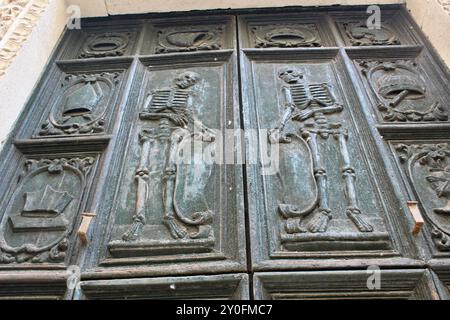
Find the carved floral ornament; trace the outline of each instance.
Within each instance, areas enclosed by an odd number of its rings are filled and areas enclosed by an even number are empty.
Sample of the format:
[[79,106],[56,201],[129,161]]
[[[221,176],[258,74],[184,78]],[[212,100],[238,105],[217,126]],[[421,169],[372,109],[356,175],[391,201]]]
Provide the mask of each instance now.
[[0,0],[0,77],[4,75],[8,66],[12,63],[13,59],[17,54],[28,37],[48,4],[50,0]]
[[428,221],[432,227],[432,234],[433,240],[437,248],[442,251],[450,251],[450,150],[448,142],[438,144],[398,144],[394,146],[396,150],[401,164],[417,195],[423,207]]
[[362,68],[362,73],[367,79],[370,87],[376,97],[378,105],[377,108],[382,114],[383,120],[390,122],[423,122],[448,121],[448,113],[440,103],[434,99],[428,90],[426,82],[422,76],[415,61],[409,60],[400,60],[398,61],[359,61],[359,64]]

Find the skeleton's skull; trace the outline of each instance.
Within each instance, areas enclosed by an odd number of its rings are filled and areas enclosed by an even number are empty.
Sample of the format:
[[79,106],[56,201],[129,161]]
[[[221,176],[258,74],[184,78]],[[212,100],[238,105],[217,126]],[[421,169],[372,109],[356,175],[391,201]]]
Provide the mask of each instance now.
[[299,80],[303,78],[303,76],[300,72],[293,68],[286,67],[281,69],[280,69],[278,73],[279,78],[289,84],[297,83]]
[[188,71],[181,74],[175,79],[175,82],[178,87],[182,89],[186,89],[192,86],[197,83],[200,78],[200,77],[197,73]]

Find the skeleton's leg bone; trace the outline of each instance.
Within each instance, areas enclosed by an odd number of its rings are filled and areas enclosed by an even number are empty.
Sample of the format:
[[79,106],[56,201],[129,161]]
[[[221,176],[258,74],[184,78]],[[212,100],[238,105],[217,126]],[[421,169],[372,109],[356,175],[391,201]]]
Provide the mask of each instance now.
[[326,170],[323,165],[318,147],[317,140],[317,133],[310,133],[307,141],[309,145],[312,152],[313,158],[314,170],[316,181],[318,185],[319,201],[319,213],[309,225],[308,229],[314,233],[322,233],[327,231],[329,219],[330,221],[332,217],[330,209],[328,203],[328,187],[327,174]]
[[354,168],[351,164],[347,146],[347,136],[344,132],[340,132],[336,135],[339,142],[341,156],[343,161],[343,166],[342,170],[343,178],[345,182],[345,194],[347,201],[347,207],[346,214],[355,225],[361,232],[373,232],[373,227],[369,224],[363,220],[361,212],[357,204],[357,199],[355,187],[356,174]]
[[139,237],[146,220],[145,217],[148,188],[147,182],[148,178],[148,165],[149,157],[148,157],[151,146],[155,142],[154,138],[145,138],[142,146],[140,162],[140,166],[136,172],[137,188],[137,193],[135,209],[135,214],[133,217],[133,222],[130,228],[122,237],[123,240],[128,241],[135,240]]

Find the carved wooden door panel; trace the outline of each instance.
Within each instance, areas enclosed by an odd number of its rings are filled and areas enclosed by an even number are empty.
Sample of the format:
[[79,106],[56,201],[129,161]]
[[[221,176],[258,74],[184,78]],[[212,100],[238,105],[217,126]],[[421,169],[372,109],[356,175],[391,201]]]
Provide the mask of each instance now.
[[[249,159],[259,158],[261,163],[247,162],[248,215],[253,230],[250,234],[252,267],[255,272],[254,289],[255,297],[269,299],[302,298],[306,299],[355,297],[434,298],[438,295],[433,283],[434,273],[423,269],[428,255],[423,249],[423,236],[436,243],[438,250],[445,251],[449,224],[445,213],[448,209],[445,193],[446,144],[432,145],[401,143],[393,139],[412,139],[442,134],[448,124],[448,88],[440,84],[449,82],[432,58],[403,12],[383,10],[382,29],[371,30],[365,25],[366,14],[362,12],[338,12],[273,15],[251,15],[239,17],[239,26],[244,126],[246,130],[256,130],[259,134],[247,138],[246,151]],[[418,236],[412,233],[411,215],[405,207],[408,200],[416,200],[428,210],[425,230]],[[364,281],[367,268],[386,268],[382,275],[390,285],[372,293]],[[389,148],[401,153],[400,166],[406,167],[406,176],[398,179],[394,176]],[[402,190],[398,184],[408,181],[408,174],[417,196]],[[411,268],[416,270],[390,271],[390,268]],[[322,271],[355,268],[361,271]],[[437,264],[445,270],[442,258]]]
[[[248,297],[246,269],[242,165],[223,165],[221,159],[227,153],[241,153],[241,143],[238,135],[228,139],[227,130],[231,132],[240,125],[238,94],[237,59],[234,17],[223,16],[204,19],[187,19],[155,20],[143,23],[141,48],[133,63],[135,77],[130,83],[129,102],[126,107],[122,127],[111,155],[122,155],[110,166],[106,179],[110,185],[104,189],[102,199],[97,208],[97,217],[92,228],[98,233],[84,256],[83,273],[85,279],[122,278],[132,270],[132,278],[161,276],[161,283],[173,282],[182,298],[211,296],[208,288],[190,291],[202,282],[210,283],[217,297]],[[93,288],[103,287],[106,298],[118,284],[114,282],[92,280],[81,284],[83,298],[94,298]],[[170,297],[173,290],[167,285],[153,296],[148,293],[158,282],[141,282],[136,279],[137,297]],[[195,275],[190,279],[166,278],[181,275]],[[216,276],[202,278],[194,276],[212,274]],[[227,276],[219,276],[223,273],[237,273]]]
[[[308,299],[361,297],[386,298],[446,298],[449,272],[448,169],[449,161],[448,76],[402,9],[383,10],[383,27],[376,31],[365,28],[365,12],[329,11],[265,14],[231,14],[213,16],[86,20],[81,30],[68,30],[1,154],[0,215],[0,297],[36,297],[86,299],[151,298]],[[367,285],[367,268],[381,268],[381,288],[372,291]],[[409,210],[421,210],[426,223],[419,234],[412,235],[414,222]],[[66,281],[74,275],[80,278],[79,287]]]

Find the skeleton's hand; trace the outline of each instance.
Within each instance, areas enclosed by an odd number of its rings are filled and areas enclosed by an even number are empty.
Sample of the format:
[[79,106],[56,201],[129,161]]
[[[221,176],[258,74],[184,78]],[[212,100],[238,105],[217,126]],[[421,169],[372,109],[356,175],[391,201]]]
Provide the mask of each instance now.
[[285,109],[288,109],[293,110],[295,108],[295,104],[291,102],[286,102],[284,105]]
[[187,119],[183,115],[175,114],[171,114],[170,117],[173,122],[178,126],[179,126],[183,127],[187,125]]
[[307,119],[314,115],[314,112],[316,111],[310,110],[303,110],[301,111],[296,113],[293,118],[296,120],[298,120],[302,121]]

